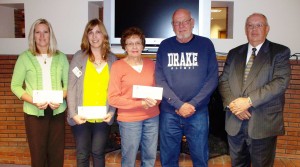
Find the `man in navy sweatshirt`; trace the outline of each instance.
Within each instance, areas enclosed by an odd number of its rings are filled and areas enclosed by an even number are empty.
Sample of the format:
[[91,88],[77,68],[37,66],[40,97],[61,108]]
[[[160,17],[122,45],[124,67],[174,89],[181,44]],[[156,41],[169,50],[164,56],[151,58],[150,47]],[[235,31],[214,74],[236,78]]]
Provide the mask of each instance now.
[[180,153],[182,135],[186,136],[190,152],[194,167],[204,167],[208,166],[208,142],[209,124],[208,105],[211,95],[216,88],[218,83],[218,66],[214,47],[210,39],[193,34],[192,31],[195,23],[189,10],[185,9],[177,9],[174,13],[172,19],[173,32],[177,35],[162,41],[157,53],[156,68],[156,78],[157,86],[163,87],[163,98],[160,107],[160,157],[162,166],[173,167],[179,166],[178,162]]

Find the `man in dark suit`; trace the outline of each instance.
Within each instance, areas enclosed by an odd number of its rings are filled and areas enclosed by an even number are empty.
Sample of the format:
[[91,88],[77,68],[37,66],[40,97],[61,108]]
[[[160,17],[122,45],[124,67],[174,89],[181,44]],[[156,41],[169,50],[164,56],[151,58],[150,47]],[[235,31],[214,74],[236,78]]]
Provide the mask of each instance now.
[[247,18],[245,25],[245,30],[247,37],[249,43],[244,44],[229,51],[222,75],[219,80],[219,88],[226,111],[226,123],[225,128],[228,135],[228,143],[229,143],[232,166],[237,167],[250,167],[251,165],[255,167],[270,167],[274,164],[277,136],[284,134],[283,114],[284,102],[284,95],[290,79],[290,66],[289,62],[290,50],[288,47],[268,41],[266,38],[270,28],[266,17],[262,14],[258,13],[254,13]]

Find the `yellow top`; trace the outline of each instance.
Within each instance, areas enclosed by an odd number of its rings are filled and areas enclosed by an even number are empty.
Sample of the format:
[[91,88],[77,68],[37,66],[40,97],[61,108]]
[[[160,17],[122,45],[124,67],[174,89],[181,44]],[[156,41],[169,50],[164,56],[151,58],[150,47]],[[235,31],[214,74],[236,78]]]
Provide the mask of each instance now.
[[[107,94],[109,78],[109,71],[107,63],[102,70],[103,71],[98,72],[93,64],[89,59],[87,62],[84,79],[83,96],[83,106],[106,106],[107,98]],[[93,123],[98,122],[102,122],[102,119],[96,119],[98,120],[90,119],[87,121]]]

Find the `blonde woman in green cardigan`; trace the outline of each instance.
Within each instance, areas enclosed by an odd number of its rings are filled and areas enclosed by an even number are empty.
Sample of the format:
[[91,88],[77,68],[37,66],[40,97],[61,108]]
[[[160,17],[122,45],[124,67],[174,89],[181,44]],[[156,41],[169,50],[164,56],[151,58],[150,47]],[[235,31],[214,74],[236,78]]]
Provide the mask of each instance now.
[[[23,107],[25,124],[31,157],[31,167],[62,167],[64,158],[64,112],[67,106],[65,99],[67,93],[69,63],[65,54],[57,50],[57,45],[53,30],[49,22],[44,19],[39,19],[33,23],[29,33],[29,49],[20,54],[14,68],[11,84],[11,90],[19,99],[24,101]],[[61,103],[51,101],[39,102],[33,101],[33,91],[36,90],[59,90],[63,90],[63,102]],[[25,81],[25,89],[22,87]]]

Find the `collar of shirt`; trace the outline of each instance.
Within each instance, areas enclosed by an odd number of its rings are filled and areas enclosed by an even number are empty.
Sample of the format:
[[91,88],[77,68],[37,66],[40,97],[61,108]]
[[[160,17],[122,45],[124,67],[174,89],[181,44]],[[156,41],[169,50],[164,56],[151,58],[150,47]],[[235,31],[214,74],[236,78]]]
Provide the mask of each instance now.
[[[255,47],[251,46],[250,42],[248,45],[247,58],[246,65],[248,61],[249,60],[252,53],[252,48],[253,48]],[[258,49],[256,51],[256,56],[258,54],[260,49],[263,44],[262,42],[261,44],[260,44],[254,48]]]

